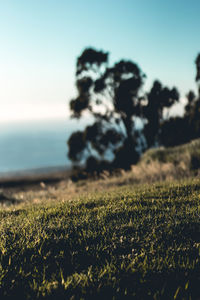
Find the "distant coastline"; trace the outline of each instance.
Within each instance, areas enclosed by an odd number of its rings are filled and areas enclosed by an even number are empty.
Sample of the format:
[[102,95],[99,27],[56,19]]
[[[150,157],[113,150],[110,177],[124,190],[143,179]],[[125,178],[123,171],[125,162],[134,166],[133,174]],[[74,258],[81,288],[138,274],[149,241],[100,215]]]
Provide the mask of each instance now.
[[37,168],[27,169],[16,171],[0,172],[0,180],[3,179],[14,177],[37,176],[52,174],[63,171],[68,171],[72,168],[69,166],[50,166],[48,167],[41,167]]
[[52,166],[54,167],[37,168],[25,170],[10,172],[0,172],[0,189],[14,188],[15,189],[26,189],[33,188],[36,186],[40,185],[42,186],[50,184],[55,184],[63,180],[69,180],[71,168],[68,166],[58,166],[56,167]]
[[41,173],[50,172],[52,167],[54,171],[59,167],[56,166],[66,166],[70,169],[71,163],[67,156],[67,141],[72,132],[81,128],[82,128],[86,121],[82,122],[78,122],[75,120],[69,120],[52,120],[36,122],[11,123],[2,125],[0,125],[0,178],[7,176],[13,175],[17,177],[23,173],[30,173],[31,169],[31,174],[36,173]]

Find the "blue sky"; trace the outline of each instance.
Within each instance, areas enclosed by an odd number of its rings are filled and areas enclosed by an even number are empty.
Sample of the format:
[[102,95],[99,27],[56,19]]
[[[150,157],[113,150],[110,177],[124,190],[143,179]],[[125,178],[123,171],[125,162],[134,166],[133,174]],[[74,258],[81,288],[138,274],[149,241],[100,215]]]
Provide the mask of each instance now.
[[138,63],[147,76],[145,89],[149,89],[154,79],[160,79],[164,84],[169,86],[176,85],[183,97],[189,89],[197,89],[194,82],[195,72],[194,61],[197,54],[200,50],[199,37],[200,20],[199,16],[200,6],[200,1],[196,0],[187,1],[181,0],[101,0],[0,0],[0,121],[31,119],[60,118],[67,118],[68,112],[67,103],[75,94],[74,82],[75,66],[76,58],[85,47],[92,46],[98,49],[103,49],[110,52],[110,63],[123,58],[130,59]]

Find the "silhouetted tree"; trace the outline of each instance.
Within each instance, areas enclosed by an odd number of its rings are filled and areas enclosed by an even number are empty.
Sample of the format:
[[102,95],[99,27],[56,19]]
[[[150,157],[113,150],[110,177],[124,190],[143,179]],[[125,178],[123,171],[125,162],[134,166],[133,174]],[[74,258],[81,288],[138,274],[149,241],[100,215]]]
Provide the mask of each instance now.
[[193,91],[189,91],[186,96],[187,102],[185,108],[184,115],[181,117],[175,117],[171,118],[163,123],[161,127],[161,132],[160,136],[161,142],[164,146],[173,146],[184,143],[188,142],[193,139],[200,137],[200,54],[198,54],[195,61],[196,67],[196,77],[195,79],[197,83],[198,87],[198,97]]
[[198,85],[199,98],[200,96],[200,52],[197,56],[196,61],[195,59],[196,69],[196,81]]
[[160,140],[161,144],[166,147],[178,145],[188,142],[191,133],[188,121],[188,119],[182,116],[178,116],[176,117],[172,117],[164,122],[163,123],[161,127]]
[[146,138],[147,148],[154,146],[158,146],[162,143],[161,138],[162,124],[166,121],[166,117],[164,115],[164,109],[169,109],[173,105],[179,100],[179,94],[176,88],[170,89],[162,86],[160,82],[156,80],[153,85],[149,93],[147,93],[147,104],[144,108],[144,115],[147,121],[144,127],[144,134]]
[[188,136],[188,140],[189,140],[200,137],[200,54],[198,54],[196,60],[195,59],[196,69],[196,76],[195,80],[196,80],[198,89],[198,93],[197,97],[193,91],[190,91],[187,96],[187,103],[185,107],[185,112],[184,117],[188,124],[190,133]]
[[69,153],[68,154],[70,159],[75,162],[82,162],[86,161],[86,170],[91,171],[98,169],[107,168],[109,164],[106,160],[108,156],[112,157],[112,163],[113,167],[118,167],[129,168],[131,164],[136,163],[139,157],[137,149],[138,141],[138,133],[135,124],[136,117],[141,117],[143,96],[141,98],[141,87],[143,86],[145,75],[134,62],[126,60],[121,60],[110,67],[108,63],[108,53],[90,48],[86,48],[77,60],[76,71],[76,85],[78,94],[76,98],[70,101],[70,109],[74,118],[80,118],[86,111],[93,117],[94,123],[88,126],[82,131],[74,132],[68,140]]
[[195,63],[196,63],[196,80],[198,87],[198,96],[195,102],[193,112],[193,122],[194,130],[196,133],[196,137],[200,137],[200,52],[197,56]]

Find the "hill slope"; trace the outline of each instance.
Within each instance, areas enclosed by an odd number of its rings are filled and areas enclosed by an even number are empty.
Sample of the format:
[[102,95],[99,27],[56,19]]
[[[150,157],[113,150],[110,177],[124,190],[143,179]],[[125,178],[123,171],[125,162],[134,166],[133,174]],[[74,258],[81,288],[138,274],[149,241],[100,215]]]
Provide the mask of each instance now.
[[199,295],[200,273],[200,181],[196,179],[191,181],[145,185],[127,185],[120,187],[115,186],[107,191],[80,194],[74,198],[66,191],[62,193],[54,191],[51,201],[46,197],[41,203],[16,206],[0,210],[0,251],[1,255],[0,274],[0,299],[7,299],[71,299],[197,299]]
[[200,139],[195,139],[197,140],[194,140],[189,143],[174,147],[163,148],[159,148],[151,149],[145,152],[141,159],[141,162],[145,163],[149,163],[151,161],[158,161],[162,163],[172,163],[176,166],[180,164],[180,163],[185,164],[185,167],[192,170],[200,168]]

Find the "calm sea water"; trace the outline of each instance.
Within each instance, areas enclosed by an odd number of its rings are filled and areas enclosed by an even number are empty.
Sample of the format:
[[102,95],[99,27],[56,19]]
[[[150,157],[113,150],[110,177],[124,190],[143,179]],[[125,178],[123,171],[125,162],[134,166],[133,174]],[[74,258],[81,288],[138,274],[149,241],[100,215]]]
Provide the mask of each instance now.
[[82,128],[86,121],[68,120],[63,120],[57,121],[53,120],[53,121],[12,123],[0,123],[0,173],[12,172],[41,168],[63,166],[70,166],[70,162],[67,156],[67,146],[66,142],[70,135],[73,131]]

